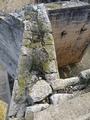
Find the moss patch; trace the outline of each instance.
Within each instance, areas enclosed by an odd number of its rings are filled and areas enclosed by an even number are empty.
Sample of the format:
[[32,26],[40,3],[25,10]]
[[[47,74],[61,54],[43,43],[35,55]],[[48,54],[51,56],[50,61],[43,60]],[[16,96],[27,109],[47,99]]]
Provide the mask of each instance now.
[[47,8],[54,9],[59,9],[61,7],[58,5],[53,4],[49,5],[51,4],[45,6],[49,7]]
[[25,18],[26,20],[30,20],[31,16],[30,18],[30,15],[26,15]]
[[26,46],[30,45],[31,41],[26,39],[22,41],[22,45],[25,46]]
[[47,45],[51,44],[49,45],[53,44],[53,42],[50,36],[48,36],[48,37],[44,39],[45,44]]
[[53,45],[47,45],[45,46],[44,46],[47,51],[49,55],[49,60],[55,59],[55,53],[54,55],[55,49]]

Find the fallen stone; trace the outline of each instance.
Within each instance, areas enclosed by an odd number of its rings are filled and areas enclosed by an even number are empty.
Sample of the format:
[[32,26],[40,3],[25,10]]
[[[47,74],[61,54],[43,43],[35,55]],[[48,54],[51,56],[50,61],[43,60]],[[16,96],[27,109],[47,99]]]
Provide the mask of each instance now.
[[32,112],[38,112],[45,109],[49,107],[49,104],[47,103],[43,104],[37,104],[33,106],[27,107],[26,110],[25,118],[27,118],[29,113]]
[[[48,108],[42,111],[38,112],[34,114],[34,119],[32,120],[77,120],[76,118],[80,118],[79,117],[89,113],[90,111],[90,92],[85,94],[84,94],[77,97],[69,100],[65,102],[59,103],[61,104],[53,105],[52,105]],[[83,119],[78,119],[78,120],[82,120]]]
[[38,102],[42,100],[48,96],[48,95],[52,93],[52,90],[48,83],[43,80],[38,81],[34,86],[33,84],[33,87],[29,89],[30,93],[29,91],[30,98],[34,101],[32,102]]
[[45,109],[49,107],[49,104],[47,103],[43,104],[37,104],[33,106],[27,107],[25,115],[25,119],[28,120],[33,120],[33,114],[34,112],[38,112]]
[[66,78],[65,81],[67,84],[67,86],[78,84],[80,81],[79,77],[73,77],[69,78]]
[[80,81],[78,77],[74,77],[70,78],[64,79],[59,79],[51,81],[51,85],[53,89],[54,90],[58,90],[63,89],[68,86],[74,85],[78,83],[80,82],[78,81]]
[[64,93],[66,94],[55,94],[50,97],[50,102],[53,104],[57,104],[61,102],[61,101],[65,101],[73,98],[75,96],[72,94],[68,94]]

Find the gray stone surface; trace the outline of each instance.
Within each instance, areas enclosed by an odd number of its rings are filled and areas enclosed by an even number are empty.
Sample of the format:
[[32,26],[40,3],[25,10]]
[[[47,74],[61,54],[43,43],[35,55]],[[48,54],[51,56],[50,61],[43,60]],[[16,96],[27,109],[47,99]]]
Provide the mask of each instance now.
[[9,85],[8,77],[6,69],[3,62],[0,60],[0,100],[1,100],[7,103],[8,104],[10,104],[11,95]]
[[82,84],[90,84],[90,69],[86,69],[88,70],[85,70],[81,72],[80,72],[79,76],[81,85]]
[[83,115],[78,118],[74,119],[77,120],[90,120],[90,112],[88,113]]
[[69,100],[65,102],[63,102],[57,105],[53,106],[53,105],[47,109],[45,110],[34,114],[34,119],[32,120],[75,120],[76,118],[80,118],[79,117],[89,113],[90,111],[90,92],[86,94],[84,94],[76,98]]
[[52,93],[52,90],[48,83],[43,80],[38,81],[34,86],[33,84],[33,87],[29,89],[30,93],[29,91],[30,98],[34,101],[32,102],[38,102],[42,100],[48,96],[48,95]]
[[11,116],[15,116],[16,115],[18,110],[19,110],[20,106],[21,105],[16,104],[15,99],[15,95],[17,95],[19,90],[19,87],[18,82],[19,81],[15,80],[14,85],[14,89],[12,95],[11,102],[9,110],[9,112],[8,116],[10,117]]
[[23,24],[18,20],[14,17],[10,15],[5,13],[6,14],[1,15],[0,18],[0,58],[4,63],[6,67],[7,70],[12,77],[15,77],[16,73],[16,70],[18,63],[19,54],[21,46],[21,42],[23,38]]
[[43,110],[49,107],[49,104],[45,103],[46,104],[37,104],[33,106],[32,106],[26,108],[25,118],[26,120],[30,118],[33,114],[34,112],[38,112]]
[[53,89],[54,90],[58,90],[63,89],[68,86],[74,85],[80,82],[80,79],[77,77],[70,77],[72,78],[62,79],[58,79],[51,81],[51,85]]
[[[18,118],[22,117],[26,107],[25,105],[29,106],[35,104],[35,102],[41,102],[44,98],[48,99],[48,97],[52,92],[52,90],[49,84],[47,83],[49,79],[53,80],[53,78],[59,77],[58,73],[56,57],[55,51],[54,40],[51,33],[51,26],[44,4],[39,4],[41,5],[34,5],[28,6],[24,8],[22,14],[24,14],[24,16],[22,15],[20,15],[22,20],[23,20],[24,26],[24,31],[23,35],[24,39],[22,41],[21,51],[20,52],[18,66],[16,80],[18,81],[14,83],[16,84],[14,87],[12,98],[11,102],[9,115],[10,117],[14,116]],[[15,14],[16,18],[20,18],[19,16]],[[23,108],[24,110],[24,111],[22,110]]]
[[57,104],[63,101],[66,101],[75,97],[74,96],[73,94],[61,93],[59,94],[55,94],[50,97],[50,102],[53,104]]

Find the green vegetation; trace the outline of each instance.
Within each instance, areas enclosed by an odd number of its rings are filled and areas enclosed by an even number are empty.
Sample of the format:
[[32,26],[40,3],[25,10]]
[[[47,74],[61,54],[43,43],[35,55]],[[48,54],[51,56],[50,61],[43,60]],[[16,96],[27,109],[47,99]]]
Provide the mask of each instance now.
[[51,4],[47,5],[48,8],[53,9],[59,9],[60,8],[59,5],[52,4],[50,5]]

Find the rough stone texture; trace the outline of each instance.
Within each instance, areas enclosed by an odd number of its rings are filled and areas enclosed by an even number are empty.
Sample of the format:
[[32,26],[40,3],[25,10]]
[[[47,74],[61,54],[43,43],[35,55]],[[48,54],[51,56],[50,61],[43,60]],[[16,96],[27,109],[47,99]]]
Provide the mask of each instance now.
[[90,83],[90,69],[89,69],[82,71],[79,75],[79,76],[81,84],[85,84],[89,85]]
[[38,112],[43,110],[49,107],[49,104],[45,103],[46,104],[37,104],[33,106],[31,106],[26,108],[25,119],[28,120],[33,120],[34,112]]
[[68,86],[74,85],[80,82],[80,79],[77,77],[70,77],[72,78],[62,79],[58,79],[51,81],[51,85],[53,89],[53,90],[57,90],[64,89]]
[[12,11],[19,10],[24,6],[28,4],[32,4],[35,3],[35,0],[0,0],[0,8],[2,8],[10,12]]
[[9,85],[8,77],[6,69],[3,62],[0,60],[0,100],[4,101],[5,103],[10,104],[11,95]]
[[90,35],[89,37],[90,25],[89,23],[90,19],[90,14],[89,9],[90,11],[90,5],[88,3],[82,2],[75,2],[71,1],[69,2],[64,1],[66,2],[62,2],[59,4],[55,4],[47,5],[48,13],[48,15],[50,19],[52,27],[53,32],[53,36],[55,40],[55,45],[57,57],[58,66],[60,67],[66,65],[70,64],[71,63],[75,63],[81,61],[82,58],[86,50],[90,43]]
[[86,113],[88,114],[83,115],[76,119],[74,120],[90,120],[90,113]]
[[16,70],[18,63],[19,54],[21,46],[21,42],[23,38],[23,24],[18,20],[14,17],[1,11],[0,12],[0,58],[4,63],[5,67],[6,67],[9,74],[13,77],[15,77],[16,73]]
[[7,108],[8,106],[5,102],[1,101],[0,102],[0,120],[6,120]]
[[[54,81],[59,78],[55,50],[54,41],[53,37],[51,33],[52,33],[51,25],[44,5],[40,4],[41,5],[36,5],[28,6],[24,8],[22,13],[23,14],[19,13],[19,18],[17,14],[13,14],[23,21],[24,25],[24,32],[23,36],[24,36],[22,43],[19,60],[16,79],[17,80],[14,86],[13,94],[11,103],[10,107],[9,116],[10,117],[14,119],[22,119],[22,118],[25,114],[26,107],[29,106],[35,105],[35,102],[49,102],[48,96],[52,93],[52,90],[50,86],[50,81]],[[76,53],[77,49],[79,49],[77,45],[81,45],[76,42],[79,41],[84,30],[87,38],[86,30],[86,23],[84,27],[80,24],[82,19],[87,18],[84,16],[88,14],[84,11],[82,16],[78,15],[74,18],[72,18],[76,12],[79,10],[82,12],[81,8],[85,10],[89,9],[89,5],[88,5],[84,3],[84,5],[81,1],[79,5],[78,4],[74,2],[70,2],[70,3],[75,3],[73,4],[79,7],[77,8],[71,8],[72,6],[73,5],[69,6],[69,12],[67,12],[67,9],[58,10],[54,11],[50,10],[49,13],[49,18],[53,11],[55,14],[60,11],[60,15],[57,14],[57,18],[53,20],[58,19],[59,16],[62,18],[69,16],[70,21],[59,18],[60,21],[56,21],[63,23],[59,25],[64,25],[64,27],[67,27],[68,32],[68,33],[71,33],[68,27],[66,21],[71,22],[71,21],[76,22],[78,21],[81,26],[79,26],[80,30],[78,28],[77,31],[79,30],[79,32],[74,31],[76,37],[75,38],[76,41],[74,41],[70,35],[70,34],[68,36],[71,39],[76,43],[74,44],[69,40],[70,45],[72,43],[72,47],[74,45],[74,49]],[[63,43],[65,48],[60,48],[62,49],[62,53],[64,54],[65,58],[62,57],[61,63],[64,65],[62,61],[64,62],[64,58],[66,60],[71,60],[70,62],[75,59],[68,56],[68,59],[67,58],[67,53],[64,52],[70,52],[71,47],[69,46],[65,46],[65,44],[68,45],[66,37],[67,35],[67,31],[63,30],[64,31],[60,31],[59,36],[61,39],[65,38],[64,42],[61,42],[61,47],[62,47]],[[55,117],[56,120],[61,117],[64,118],[64,115],[63,117],[58,115],[60,110],[62,115],[61,107],[62,109],[64,105],[64,102],[58,110],[57,106],[56,109],[50,112],[49,115],[45,113],[44,119],[46,120],[51,120],[55,119],[52,116],[56,116]],[[78,77],[68,79],[64,80],[61,81],[66,81],[63,86],[62,86],[61,82],[60,84],[62,88],[64,88],[69,85],[76,84],[80,81]],[[35,119],[37,120],[39,119],[43,120],[42,116],[38,115],[37,113],[35,114],[31,112],[30,113],[28,118],[25,119],[29,120],[30,117],[31,120]],[[86,38],[85,41],[82,42],[85,43],[85,46],[81,49],[82,46],[79,46],[82,54],[83,54],[84,50],[85,50],[89,43],[89,39],[86,45]],[[57,88],[53,89],[58,90],[60,86],[55,87]],[[62,8],[63,8],[67,7],[63,4]],[[72,14],[72,17],[71,17],[67,14]],[[73,23],[71,24],[75,25],[78,23]],[[83,7],[81,6],[86,5],[88,6]],[[57,101],[57,99],[55,99],[55,104]],[[76,55],[76,60],[78,56],[79,55]],[[80,35],[79,35],[75,33],[80,33]],[[67,50],[63,52],[63,49]],[[74,54],[70,56],[73,56],[73,58],[75,54]],[[81,53],[79,57],[82,57]],[[70,99],[65,97],[64,99]],[[89,15],[87,19],[89,20]],[[73,19],[77,21],[75,21],[71,20]],[[61,96],[60,99],[62,99],[63,98]],[[58,44],[59,47],[59,41],[57,44]],[[66,105],[66,101],[65,106],[67,109]],[[79,16],[81,17],[79,20]],[[79,21],[77,19],[78,17]],[[57,23],[53,24],[54,25]],[[69,105],[70,107],[70,102]],[[50,109],[51,111],[51,106]],[[71,112],[71,107],[70,110]],[[82,51],[83,48],[83,52]],[[41,114],[42,115],[42,111]]]
[[25,118],[26,120],[31,118],[29,117],[31,113],[32,115],[33,113],[34,112],[38,112],[43,110],[49,107],[49,104],[45,103],[47,104],[37,104],[33,106],[27,107],[26,109]]
[[43,80],[38,81],[34,86],[33,84],[33,87],[29,89],[30,93],[29,91],[30,98],[31,98],[33,102],[38,102],[42,100],[47,97],[51,92],[52,94],[52,90],[48,83]]
[[[26,103],[24,101],[25,98],[24,97],[22,102],[21,100],[18,104],[19,99],[18,101],[16,97],[19,92],[19,87],[18,82],[19,81],[15,80],[14,85],[14,89],[12,95],[11,102],[8,115],[10,118],[18,120],[20,119],[20,120],[24,119],[21,117],[23,117],[26,109]],[[16,115],[17,118],[15,118]],[[22,94],[23,94],[23,93],[22,92]],[[21,103],[20,104],[20,102],[21,102]]]
[[74,119],[89,113],[90,111],[90,93],[86,93],[88,94],[84,94],[76,98],[69,100],[65,102],[63,102],[57,105],[49,107],[49,108],[45,110],[34,114],[34,119],[32,120],[74,120]]
[[63,94],[55,94],[50,97],[50,102],[53,104],[57,104],[63,101],[65,102],[66,101],[75,97],[74,96],[73,94],[69,94],[65,93]]
[[[25,7],[20,17],[19,15],[19,18],[23,21],[24,25],[24,31],[23,35],[24,37],[22,43],[21,42],[22,46],[20,52],[19,60],[18,65],[16,80],[14,87],[11,103],[9,113],[9,117],[17,118],[21,119],[24,115],[26,108],[26,106],[31,106],[36,103],[33,102],[40,102],[50,94],[52,93],[52,90],[49,84],[48,85],[49,80],[51,80],[55,79],[55,77],[59,78],[59,75],[57,65],[55,50],[54,41],[53,37],[51,33],[51,25],[45,8],[46,7],[42,4],[38,5],[34,5]],[[12,15],[16,15],[18,19],[18,15],[14,14]]]
[[45,77],[48,82],[52,81],[56,79],[60,79],[59,73],[49,73],[51,74],[46,74]]

